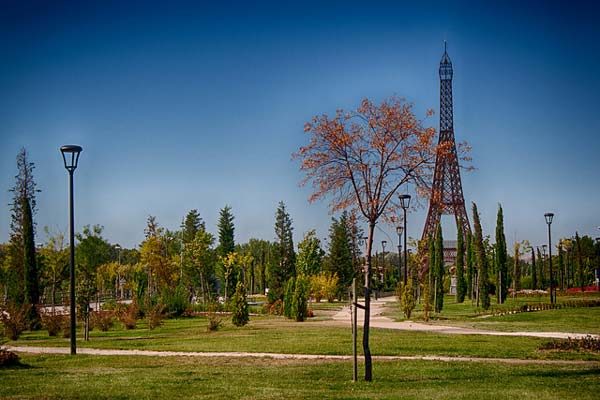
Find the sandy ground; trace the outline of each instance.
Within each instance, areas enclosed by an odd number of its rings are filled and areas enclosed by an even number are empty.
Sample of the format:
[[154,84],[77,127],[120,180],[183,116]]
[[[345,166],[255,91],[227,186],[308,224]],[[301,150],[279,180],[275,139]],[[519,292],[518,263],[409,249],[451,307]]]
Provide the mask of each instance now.
[[[437,325],[408,321],[397,322],[383,315],[384,309],[387,302],[395,301],[395,297],[387,297],[371,301],[371,309],[370,326],[377,328],[417,331],[433,332],[451,334],[470,334],[481,335],[504,336],[523,336],[547,338],[579,338],[587,336],[589,334],[561,332],[549,332],[517,331],[511,332],[487,330]],[[351,310],[349,306],[336,313],[333,317],[333,321],[343,324],[351,325]],[[357,317],[359,326],[361,326],[364,319],[364,310],[358,309]],[[597,337],[599,335],[590,335]]]

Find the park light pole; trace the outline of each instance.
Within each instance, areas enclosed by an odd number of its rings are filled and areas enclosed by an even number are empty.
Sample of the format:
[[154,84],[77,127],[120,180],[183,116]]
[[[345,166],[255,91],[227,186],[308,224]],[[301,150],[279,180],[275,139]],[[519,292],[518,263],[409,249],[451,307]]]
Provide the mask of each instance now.
[[74,244],[74,213],[73,190],[73,174],[78,164],[79,155],[82,150],[82,147],[75,145],[65,145],[60,148],[63,159],[64,165],[69,174],[69,198],[70,220],[70,355],[76,355],[76,325],[75,290],[75,264],[74,257],[75,253]]
[[410,205],[411,196],[407,194],[399,194],[400,203],[404,213],[403,215],[404,223],[404,278],[403,283],[405,287],[407,284],[407,239],[407,210]]
[[545,213],[544,215],[548,228],[548,239],[549,261],[550,285],[550,300],[551,304],[554,304],[556,300],[554,291],[553,286],[554,286],[553,279],[552,259],[551,242],[551,225],[554,215],[553,213]]
[[396,227],[396,231],[398,235],[398,283],[402,282],[402,259],[401,255],[402,247],[402,243],[401,245],[402,240],[403,226],[399,225]]

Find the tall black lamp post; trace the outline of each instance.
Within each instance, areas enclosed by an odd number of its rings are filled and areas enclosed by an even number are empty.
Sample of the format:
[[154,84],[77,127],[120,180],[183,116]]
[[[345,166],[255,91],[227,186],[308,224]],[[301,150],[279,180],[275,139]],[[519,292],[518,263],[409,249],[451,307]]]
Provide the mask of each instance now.
[[401,254],[402,246],[401,241],[402,243],[402,235],[404,227],[400,225],[396,227],[396,231],[398,235],[398,282],[402,282],[402,259]]
[[82,150],[82,147],[75,145],[65,145],[60,148],[65,167],[69,173],[69,190],[70,222],[70,353],[75,356],[76,352],[76,319],[75,296],[75,264],[74,257],[75,253],[74,248],[74,219],[73,184],[73,174],[78,164],[79,155]]
[[400,203],[404,213],[403,218],[404,216],[404,278],[403,283],[406,287],[407,283],[407,259],[408,261],[407,252],[407,228],[406,224],[407,218],[407,209],[409,208],[411,196],[407,194],[399,194]]
[[545,213],[544,215],[548,228],[548,239],[549,261],[550,285],[550,300],[551,304],[554,304],[556,300],[553,285],[554,287],[553,276],[552,262],[551,239],[551,225],[554,215],[553,213]]

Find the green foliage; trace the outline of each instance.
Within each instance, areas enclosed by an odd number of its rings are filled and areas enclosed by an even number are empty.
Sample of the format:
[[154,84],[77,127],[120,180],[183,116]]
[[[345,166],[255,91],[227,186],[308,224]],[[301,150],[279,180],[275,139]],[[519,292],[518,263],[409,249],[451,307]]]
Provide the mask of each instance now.
[[322,267],[324,251],[321,248],[320,240],[317,238],[315,230],[310,230],[305,235],[302,241],[298,245],[298,254],[296,268],[296,274],[315,275],[322,271]]
[[445,273],[443,240],[441,224],[440,222],[437,229],[435,243],[435,262],[434,266],[435,286],[436,293],[435,294],[435,302],[434,306],[436,314],[442,311],[444,299],[444,271]]
[[3,334],[11,340],[17,340],[23,331],[25,331],[28,327],[28,316],[30,312],[31,305],[25,303],[20,305],[11,299],[5,306],[0,306],[0,321],[4,327]]
[[577,259],[577,282],[579,287],[580,287],[582,292],[584,292],[586,284],[584,276],[584,265],[582,247],[582,241],[576,231],[575,239]]
[[224,257],[231,253],[235,251],[234,231],[235,229],[233,221],[234,221],[234,217],[231,211],[231,207],[226,205],[223,209],[220,210],[220,214],[218,224],[218,228],[219,234],[218,239],[219,243],[217,248],[217,252],[219,256]]
[[339,296],[345,294],[345,289],[350,286],[354,277],[354,270],[351,232],[349,228],[348,216],[348,212],[343,212],[339,219],[333,218],[329,231],[330,239],[329,251],[326,266],[327,271],[338,276],[339,280],[338,291]]
[[217,315],[213,313],[208,316],[208,322],[207,331],[209,332],[213,332],[219,330],[219,329],[223,324],[223,322],[221,318]]
[[292,318],[292,308],[293,298],[295,286],[295,278],[291,277],[287,282],[283,302],[283,315],[288,318]]
[[474,246],[471,233],[467,231],[466,236],[466,294],[470,300],[473,296],[473,281],[475,274],[475,270],[474,266],[475,262],[476,252],[473,251]]
[[308,308],[307,304],[309,283],[308,279],[304,275],[299,275],[295,281],[295,286],[293,294],[292,303],[292,311],[291,309],[292,318],[298,322],[302,322],[307,318]]
[[290,277],[294,276],[295,272],[296,255],[294,250],[292,220],[290,216],[287,212],[284,203],[280,202],[276,212],[275,231],[277,240],[274,247],[274,253],[275,257],[271,265],[268,296],[269,302],[273,302],[279,299],[283,299],[284,293],[284,286]]
[[188,213],[185,218],[184,222],[182,226],[182,239],[185,244],[190,243],[196,236],[197,232],[201,230],[205,230],[205,224],[201,217],[196,209],[191,209]]
[[35,329],[40,328],[40,317],[35,306],[39,301],[39,278],[37,268],[35,244],[33,218],[29,200],[27,197],[23,197],[22,202],[23,220],[22,224],[23,234],[24,273],[25,285],[25,302],[34,306],[29,309],[28,320],[30,326]]
[[242,282],[238,282],[237,284],[235,293],[232,299],[232,323],[236,326],[242,326],[246,325],[249,321],[249,313],[245,287]]
[[456,301],[459,303],[465,302],[464,301],[467,289],[467,285],[465,280],[464,267],[464,237],[462,225],[462,221],[459,220],[457,231],[457,244],[456,267],[456,282],[457,286]]
[[507,262],[508,258],[506,241],[504,232],[503,217],[503,211],[501,206],[499,203],[498,207],[496,229],[496,239],[495,260],[499,285],[499,290],[495,291],[497,292],[498,303],[504,303],[508,294],[508,267]]
[[314,298],[316,302],[320,302],[324,297],[331,303],[335,298],[338,292],[339,280],[336,274],[333,275],[323,272],[322,273],[308,277],[309,281],[309,291],[310,295]]
[[482,308],[486,310],[490,308],[489,287],[488,262],[483,241],[483,237],[479,214],[475,203],[473,201],[472,206],[473,210],[472,211],[473,215],[475,235],[474,239],[475,243],[479,271],[478,276],[478,282],[481,304]]
[[405,318],[410,319],[412,312],[416,305],[412,284],[411,280],[409,279],[406,285],[399,284],[402,288],[402,294],[401,307]]
[[192,286],[196,288],[200,288],[202,303],[205,304],[208,302],[210,295],[210,283],[209,278],[215,273],[215,251],[211,248],[214,243],[214,239],[212,235],[206,232],[201,225],[199,229],[195,234],[193,238],[186,244],[183,250],[183,269],[184,279]]
[[190,308],[189,295],[184,285],[181,284],[172,289],[168,288],[163,289],[160,303],[165,306],[165,311],[169,314],[175,317],[180,317]]
[[[537,272],[538,268],[536,262],[536,254],[534,249],[532,246],[531,250],[532,256],[532,263],[531,267],[532,273],[532,288],[533,290],[537,290],[539,286],[538,281],[538,274]],[[538,257],[537,258],[538,262],[542,260],[541,257],[540,252],[538,247],[537,252]]]
[[539,348],[541,350],[549,350],[572,351],[583,351],[600,353],[600,338],[590,335],[586,335],[585,337],[579,338],[555,339],[541,344]]

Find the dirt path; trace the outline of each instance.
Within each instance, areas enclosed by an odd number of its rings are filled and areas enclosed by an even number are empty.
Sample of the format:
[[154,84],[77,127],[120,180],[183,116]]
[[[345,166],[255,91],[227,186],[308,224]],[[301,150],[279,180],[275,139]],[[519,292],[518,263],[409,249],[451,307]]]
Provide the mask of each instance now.
[[[524,336],[546,338],[581,338],[589,335],[588,334],[561,332],[509,331],[501,331],[487,330],[428,324],[410,321],[397,322],[383,315],[384,309],[387,302],[395,301],[395,297],[385,297],[371,302],[371,311],[370,326],[377,328],[415,331],[434,332],[450,334],[493,335],[491,336]],[[340,324],[351,325],[351,311],[349,306],[336,313],[332,320]],[[364,311],[358,308],[358,321],[364,320]],[[360,321],[358,325],[363,325]],[[598,335],[592,335],[591,336],[598,337]]]
[[[78,348],[77,354],[105,356],[115,355],[122,356],[180,357],[188,357],[211,358],[217,357],[234,358],[265,358],[295,360],[340,360],[345,361],[353,359],[351,355],[327,355],[305,354],[263,353],[239,352],[189,352],[167,351],[136,350],[98,349],[90,348]],[[564,365],[599,364],[595,361],[571,360],[548,360],[501,358],[450,357],[442,356],[372,356],[376,360],[417,360],[451,362],[484,362],[514,364],[559,364]],[[70,348],[61,347],[7,346],[8,350],[19,353],[44,354],[63,354],[67,356],[70,352]]]

